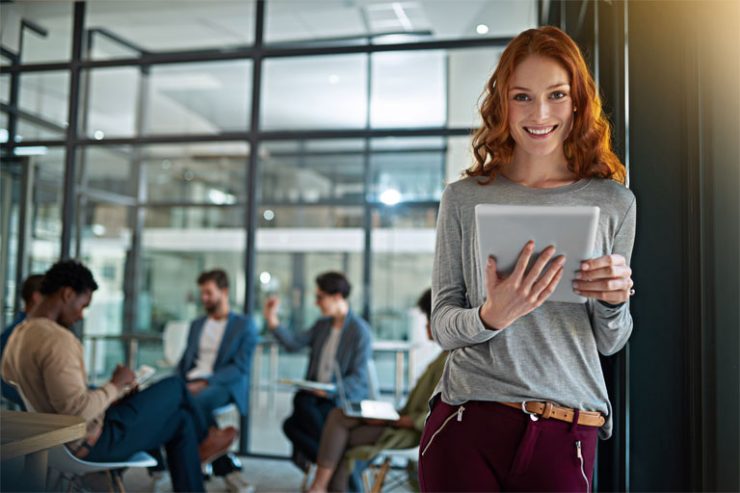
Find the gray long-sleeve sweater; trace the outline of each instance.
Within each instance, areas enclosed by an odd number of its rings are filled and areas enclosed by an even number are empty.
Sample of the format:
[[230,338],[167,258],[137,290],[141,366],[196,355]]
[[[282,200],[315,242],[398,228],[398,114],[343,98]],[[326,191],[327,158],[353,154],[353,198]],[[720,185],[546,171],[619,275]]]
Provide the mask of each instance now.
[[614,253],[623,255],[629,263],[634,241],[636,210],[634,194],[613,180],[585,179],[566,186],[550,189],[534,189],[517,184],[500,175],[491,184],[480,185],[477,178],[466,178],[447,186],[442,197],[438,220],[432,287],[433,295],[432,330],[436,341],[445,349],[450,351],[443,375],[433,395],[440,394],[444,402],[455,406],[470,400],[493,401],[551,401],[567,407],[599,411],[608,416],[600,432],[601,439],[609,438],[612,428],[611,409],[598,354],[610,355],[620,350],[629,338],[633,326],[628,303],[613,308],[591,299],[585,304],[547,302],[501,331],[486,330],[479,316],[479,309],[486,299],[484,266],[480,265],[476,236],[474,206],[481,203],[520,205],[596,205],[601,211],[593,257]]

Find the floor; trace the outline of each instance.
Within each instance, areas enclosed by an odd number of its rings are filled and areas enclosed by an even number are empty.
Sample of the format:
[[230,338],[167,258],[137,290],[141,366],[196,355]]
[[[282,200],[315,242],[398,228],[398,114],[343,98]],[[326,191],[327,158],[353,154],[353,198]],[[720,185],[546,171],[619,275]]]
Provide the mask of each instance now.
[[[300,492],[301,485],[303,480],[303,475],[289,460],[275,460],[240,457],[243,466],[242,475],[254,487],[256,493],[269,492]],[[160,483],[155,486],[146,470],[139,469],[127,471],[124,475],[124,484],[128,492],[158,492],[167,493],[173,491],[167,474]],[[223,479],[215,477],[206,483],[207,492],[230,492]],[[399,487],[392,490],[399,493],[410,492],[407,488]]]

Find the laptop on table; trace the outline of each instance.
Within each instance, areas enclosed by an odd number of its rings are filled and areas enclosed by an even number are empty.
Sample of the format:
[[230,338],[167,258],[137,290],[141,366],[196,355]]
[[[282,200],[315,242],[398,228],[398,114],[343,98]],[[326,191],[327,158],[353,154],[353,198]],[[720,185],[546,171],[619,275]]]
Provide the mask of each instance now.
[[384,401],[368,400],[363,400],[359,402],[350,402],[347,396],[339,366],[335,364],[334,370],[336,381],[337,395],[340,406],[346,416],[363,419],[373,420],[394,421],[398,420],[400,416],[392,404]]

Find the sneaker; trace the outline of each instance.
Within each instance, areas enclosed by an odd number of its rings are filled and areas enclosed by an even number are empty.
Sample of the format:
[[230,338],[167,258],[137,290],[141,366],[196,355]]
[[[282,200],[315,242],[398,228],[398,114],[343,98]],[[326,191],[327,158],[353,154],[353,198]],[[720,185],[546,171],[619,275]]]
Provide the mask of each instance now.
[[255,493],[255,486],[250,484],[237,470],[228,474],[223,478],[229,492],[232,493]]
[[209,463],[228,452],[230,447],[237,435],[237,430],[233,427],[229,427],[222,429],[214,428],[209,428],[209,433],[199,446],[199,456],[202,463]]

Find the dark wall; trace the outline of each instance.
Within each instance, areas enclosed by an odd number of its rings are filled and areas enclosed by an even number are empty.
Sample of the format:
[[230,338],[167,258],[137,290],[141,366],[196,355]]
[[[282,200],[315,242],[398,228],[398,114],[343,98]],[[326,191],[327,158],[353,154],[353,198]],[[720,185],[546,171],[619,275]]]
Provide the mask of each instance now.
[[630,487],[635,491],[739,490],[738,424],[740,384],[738,330],[738,256],[740,143],[740,2],[629,1],[629,126],[632,188],[638,199],[638,232],[633,264],[636,291],[632,311],[635,322],[629,364],[632,377],[630,391]]

